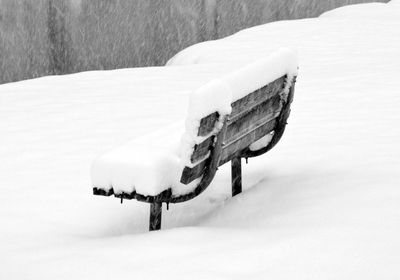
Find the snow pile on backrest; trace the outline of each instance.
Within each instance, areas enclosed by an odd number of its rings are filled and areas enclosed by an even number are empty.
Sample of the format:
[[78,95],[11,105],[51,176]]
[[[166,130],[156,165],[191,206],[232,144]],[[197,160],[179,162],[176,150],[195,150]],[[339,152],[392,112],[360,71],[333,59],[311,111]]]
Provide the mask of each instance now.
[[[201,143],[207,136],[198,137],[198,132],[201,119],[215,112],[219,113],[220,119],[215,128],[211,134],[215,134],[222,128],[223,117],[231,113],[231,104],[258,89],[287,74],[289,82],[297,73],[298,69],[298,63],[297,54],[292,50],[286,48],[282,48],[266,58],[259,60],[211,82],[201,87],[191,94],[186,121],[186,129],[181,142],[181,160],[188,166],[192,166],[190,159],[192,153],[195,145]],[[290,83],[287,83],[284,93],[287,94],[290,87]]]

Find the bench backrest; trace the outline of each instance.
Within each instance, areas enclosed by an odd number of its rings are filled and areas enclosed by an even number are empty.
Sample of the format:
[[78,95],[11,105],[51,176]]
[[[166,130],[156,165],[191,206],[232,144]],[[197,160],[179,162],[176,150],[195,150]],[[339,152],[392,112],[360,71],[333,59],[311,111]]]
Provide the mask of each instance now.
[[[190,160],[193,166],[184,168],[181,179],[182,184],[188,184],[203,175],[212,156],[218,158],[218,166],[222,165],[236,157],[241,156],[242,152],[246,149],[253,143],[267,135],[273,133],[277,126],[279,116],[281,115],[284,105],[289,100],[283,100],[289,98],[284,93],[288,78],[286,76],[282,76],[269,84],[247,95],[231,104],[232,108],[231,114],[224,117],[224,129],[223,133],[212,133],[215,129],[216,123],[220,120],[220,116],[218,112],[213,113],[201,119],[197,135],[206,139],[195,146],[191,155]],[[221,147],[216,151],[212,152],[215,147],[217,140],[222,143]],[[215,139],[219,137],[222,139]]]

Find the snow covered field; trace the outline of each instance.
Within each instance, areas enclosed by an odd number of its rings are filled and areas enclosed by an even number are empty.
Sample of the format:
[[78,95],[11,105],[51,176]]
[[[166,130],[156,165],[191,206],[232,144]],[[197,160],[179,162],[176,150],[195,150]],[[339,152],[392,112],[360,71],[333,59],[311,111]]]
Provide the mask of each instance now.
[[[243,31],[224,40],[201,44],[180,53],[170,61],[171,67],[92,72],[60,77],[50,77],[0,86],[0,279],[272,279],[400,279],[400,110],[400,92],[398,81],[400,66],[400,0],[394,0],[387,4],[366,4],[348,7],[327,13],[320,18],[272,23]],[[132,139],[185,118],[188,93],[213,78],[266,55],[279,47],[291,47],[299,51],[300,69],[291,118],[283,139],[273,151],[244,165],[244,193],[230,199],[230,165],[220,169],[211,187],[197,199],[181,205],[171,205],[170,211],[164,211],[163,231],[147,233],[148,205],[134,201],[126,201],[122,206],[117,199],[91,196],[90,164],[99,154]]]

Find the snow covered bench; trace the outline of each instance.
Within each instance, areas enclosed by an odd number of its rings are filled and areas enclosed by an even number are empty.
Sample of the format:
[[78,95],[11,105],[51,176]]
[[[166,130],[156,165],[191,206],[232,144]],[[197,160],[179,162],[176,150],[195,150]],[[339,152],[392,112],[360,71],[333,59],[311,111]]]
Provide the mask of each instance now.
[[288,49],[282,49],[270,56],[248,65],[208,83],[191,93],[189,100],[188,114],[181,131],[177,128],[160,130],[149,136],[134,140],[105,154],[94,161],[92,168],[93,193],[97,195],[114,196],[121,199],[134,199],[151,204],[150,211],[150,230],[157,230],[161,228],[162,203],[178,203],[192,199],[204,191],[212,181],[219,166],[232,160],[232,196],[241,192],[241,159],[260,155],[272,149],[282,137],[289,114],[294,92],[294,85],[297,74],[297,58],[295,53]]

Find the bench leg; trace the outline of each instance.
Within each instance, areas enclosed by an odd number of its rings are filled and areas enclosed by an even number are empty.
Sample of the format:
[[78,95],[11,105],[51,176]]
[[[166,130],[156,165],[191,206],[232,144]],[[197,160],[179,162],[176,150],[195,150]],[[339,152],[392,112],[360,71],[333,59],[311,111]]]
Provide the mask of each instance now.
[[158,202],[153,202],[155,203],[151,203],[150,208],[150,216],[149,229],[150,231],[159,230],[161,229],[162,208],[162,203]]
[[242,177],[241,162],[241,158],[239,157],[235,157],[237,158],[232,159],[231,164],[232,188],[232,196],[234,196],[242,192]]

